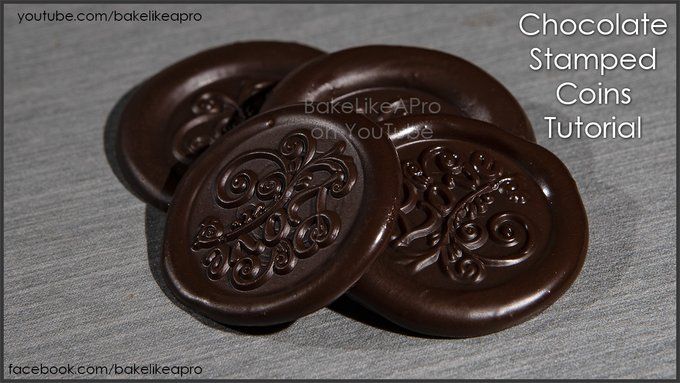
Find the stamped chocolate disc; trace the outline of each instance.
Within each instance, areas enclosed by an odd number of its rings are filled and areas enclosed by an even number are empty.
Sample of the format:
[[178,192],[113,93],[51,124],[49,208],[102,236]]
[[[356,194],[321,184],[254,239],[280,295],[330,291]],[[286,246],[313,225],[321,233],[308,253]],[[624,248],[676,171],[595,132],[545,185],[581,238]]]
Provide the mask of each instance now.
[[536,141],[530,122],[519,104],[506,88],[490,75],[470,62],[442,52],[421,48],[397,46],[363,46],[339,51],[313,60],[297,69],[276,86],[263,106],[262,111],[292,103],[310,101],[352,106],[379,121],[396,116],[424,114],[454,114],[491,123],[525,139]]
[[580,271],[586,254],[588,234],[587,217],[575,183],[565,166],[549,151],[483,122],[452,116],[409,116],[393,120],[396,128],[393,138],[400,160],[403,183],[402,201],[396,225],[388,247],[349,293],[354,299],[401,326],[428,335],[452,337],[472,337],[498,331],[524,321],[543,310],[565,292]]
[[324,53],[316,49],[294,43],[261,41],[231,44],[198,53],[167,68],[145,82],[135,92],[123,110],[118,131],[117,154],[123,175],[133,191],[145,201],[165,210],[185,169],[198,155],[221,135],[258,111],[270,89],[289,72],[311,59]]
[[305,114],[302,108],[293,106],[258,115],[222,137],[196,161],[181,180],[169,209],[161,264],[170,288],[179,299],[196,311],[221,323],[244,326],[277,324],[292,321],[326,305],[350,288],[387,244],[399,203],[399,163],[395,149],[387,135],[361,136],[351,133],[364,129],[380,131],[371,120],[359,114]]

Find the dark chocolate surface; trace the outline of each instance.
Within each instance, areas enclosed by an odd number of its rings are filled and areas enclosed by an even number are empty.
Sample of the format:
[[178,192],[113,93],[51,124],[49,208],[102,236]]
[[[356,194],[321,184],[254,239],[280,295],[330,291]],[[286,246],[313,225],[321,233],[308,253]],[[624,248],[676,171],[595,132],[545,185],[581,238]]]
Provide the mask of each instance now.
[[389,137],[361,139],[349,132],[348,126],[374,127],[372,120],[358,114],[305,114],[301,107],[289,107],[256,116],[222,137],[193,164],[180,183],[168,213],[161,266],[172,292],[190,308],[221,323],[244,326],[277,324],[291,321],[327,305],[354,284],[387,243],[398,205],[400,183],[398,158]]
[[[65,365],[77,359],[90,364],[132,363],[199,364],[204,368],[200,378],[269,379],[283,378],[374,379],[388,378],[411,379],[595,379],[599,378],[668,379],[676,378],[676,171],[677,101],[675,95],[677,27],[665,38],[607,37],[605,49],[616,52],[646,52],[654,45],[661,61],[656,71],[621,71],[606,82],[634,89],[634,105],[581,106],[561,107],[549,93],[561,82],[575,80],[569,71],[528,71],[527,54],[535,45],[574,48],[574,38],[520,38],[515,20],[528,11],[541,11],[542,5],[458,4],[375,4],[357,5],[261,4],[163,5],[161,11],[203,11],[201,23],[18,23],[16,13],[38,11],[36,4],[5,4],[4,190],[5,266],[5,361],[23,365],[39,361]],[[324,309],[274,335],[255,337],[204,326],[170,302],[151,279],[146,254],[156,253],[163,236],[156,235],[166,216],[131,196],[112,173],[103,152],[101,127],[114,102],[129,88],[167,63],[214,45],[254,36],[300,42],[321,48],[336,49],[367,42],[426,45],[462,56],[494,74],[518,99],[533,121],[538,141],[565,162],[577,183],[588,213],[590,238],[587,261],[572,288],[544,313],[529,322],[494,335],[459,341],[429,340],[395,333],[348,318],[347,313]],[[549,140],[540,118],[551,114],[567,120],[578,114],[604,117],[621,113],[643,114],[643,140]],[[616,12],[633,16],[646,11],[676,25],[675,4],[569,5],[543,6],[557,19],[578,17],[605,18]],[[53,5],[71,11],[125,11],[126,5]],[[145,212],[160,215],[159,223],[144,221]],[[121,375],[116,379],[133,379],[141,376]]]
[[146,202],[165,210],[183,173],[191,162],[220,136],[258,111],[268,91],[288,73],[303,63],[324,53],[316,49],[295,43],[266,41],[256,41],[231,44],[198,53],[167,68],[143,83],[127,103],[122,115],[118,133],[117,154],[125,178],[135,193]]
[[401,161],[403,184],[401,208],[389,246],[350,292],[351,296],[366,306],[405,328],[428,335],[452,337],[472,337],[498,331],[526,320],[544,309],[562,295],[575,279],[585,259],[588,239],[587,217],[576,186],[567,169],[553,154],[537,145],[518,138],[486,123],[453,116],[411,116],[393,120],[396,128],[393,138]]
[[[536,141],[530,122],[521,106],[505,87],[482,69],[467,61],[447,53],[415,47],[375,45],[345,49],[315,59],[297,69],[275,87],[263,106],[264,111],[280,106],[303,101],[323,102],[359,100],[359,104],[364,104],[367,99],[377,102],[396,102],[404,100],[411,114],[428,114],[429,109],[421,110],[426,103],[438,102],[440,106],[439,113],[454,114],[491,123],[527,140]],[[369,113],[371,117],[382,120],[404,114]],[[409,104],[410,99],[419,100]]]

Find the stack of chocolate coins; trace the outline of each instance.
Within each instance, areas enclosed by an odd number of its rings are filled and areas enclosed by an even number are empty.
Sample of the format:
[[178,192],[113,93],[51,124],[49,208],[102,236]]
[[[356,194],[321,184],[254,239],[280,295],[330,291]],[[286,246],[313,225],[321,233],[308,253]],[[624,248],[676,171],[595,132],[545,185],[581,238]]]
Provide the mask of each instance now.
[[160,266],[171,292],[190,309],[223,324],[241,326],[265,326],[291,322],[328,305],[343,294],[398,325],[421,334],[446,337],[471,337],[495,332],[523,322],[548,307],[568,289],[580,271],[586,255],[588,238],[587,217],[574,180],[558,158],[536,143],[532,128],[521,106],[502,84],[470,62],[443,52],[404,46],[362,46],[328,54],[297,43],[259,41],[232,44],[199,53],[159,72],[139,86],[124,107],[118,127],[117,158],[126,182],[139,199],[168,212]]

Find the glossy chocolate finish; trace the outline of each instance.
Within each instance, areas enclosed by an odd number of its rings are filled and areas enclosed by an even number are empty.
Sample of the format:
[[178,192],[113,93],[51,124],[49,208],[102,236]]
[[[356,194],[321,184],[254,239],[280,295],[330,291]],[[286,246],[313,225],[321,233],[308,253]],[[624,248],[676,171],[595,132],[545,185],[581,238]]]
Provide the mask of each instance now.
[[142,200],[164,210],[170,201],[177,183],[188,166],[198,155],[221,135],[247,118],[257,113],[268,91],[288,73],[307,61],[322,54],[320,50],[293,43],[260,41],[237,43],[216,48],[196,54],[165,69],[142,84],[127,104],[122,114],[118,135],[117,152],[123,175],[133,190]]
[[388,135],[377,138],[360,138],[350,133],[347,126],[375,127],[372,121],[358,114],[305,114],[300,107],[289,107],[258,115],[222,137],[195,162],[180,182],[168,213],[162,263],[163,272],[173,293],[192,309],[221,323],[244,326],[270,325],[292,321],[326,305],[342,294],[356,282],[388,242],[399,202],[399,160]]
[[578,275],[586,255],[588,236],[587,217],[575,183],[565,166],[550,152],[537,145],[518,138],[486,123],[452,116],[411,116],[393,120],[397,130],[392,136],[402,165],[403,193],[397,228],[392,234],[390,245],[349,293],[354,299],[401,326],[427,335],[453,337],[471,337],[495,332],[522,322],[546,308],[565,292]]
[[[520,105],[507,89],[490,75],[470,62],[442,52],[421,48],[397,46],[362,46],[332,53],[309,62],[292,73],[277,85],[263,106],[263,111],[292,103],[308,101],[321,102],[371,98],[375,101],[388,100],[392,102],[414,98],[421,99],[420,104],[437,100],[441,106],[439,113],[454,114],[491,123],[527,140],[535,141],[531,124]],[[415,107],[411,114],[428,114]]]

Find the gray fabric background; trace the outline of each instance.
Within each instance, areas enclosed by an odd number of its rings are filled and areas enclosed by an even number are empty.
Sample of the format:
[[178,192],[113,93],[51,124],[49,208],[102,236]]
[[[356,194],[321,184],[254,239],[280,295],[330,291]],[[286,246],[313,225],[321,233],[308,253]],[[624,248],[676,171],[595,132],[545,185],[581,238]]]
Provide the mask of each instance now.
[[[109,10],[115,7],[75,6],[6,5],[4,16],[4,114],[5,364],[128,364],[201,365],[201,377],[374,378],[454,377],[459,378],[674,377],[676,369],[676,23],[674,6],[536,5],[348,5],[114,6],[120,10],[144,9],[201,11],[203,21],[178,25],[170,23],[17,23],[20,10]],[[322,310],[272,334],[249,334],[199,321],[173,303],[158,286],[154,270],[163,217],[129,194],[114,174],[105,155],[104,126],[115,104],[128,90],[166,65],[205,48],[241,39],[273,39],[297,40],[329,51],[369,43],[416,45],[443,50],[469,59],[494,75],[515,94],[534,123],[539,143],[556,153],[574,174],[589,215],[591,241],[585,267],[571,290],[545,313],[520,326],[490,336],[463,340],[425,339],[402,334],[345,302]],[[671,27],[666,37],[529,38],[521,35],[516,25],[520,15],[529,10],[564,17],[605,17],[619,11],[625,16],[665,17]],[[642,52],[657,46],[659,61],[657,71],[618,71],[603,78],[591,72],[530,72],[528,51],[535,46],[551,46],[555,51]],[[606,120],[614,113],[621,119],[643,115],[642,140],[548,140],[543,115],[556,115],[567,121],[579,114],[588,119]],[[634,102],[628,106],[560,106],[554,99],[554,86],[569,79],[588,85],[604,80],[606,85],[632,88]]]

